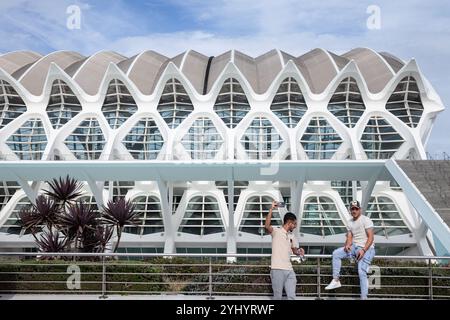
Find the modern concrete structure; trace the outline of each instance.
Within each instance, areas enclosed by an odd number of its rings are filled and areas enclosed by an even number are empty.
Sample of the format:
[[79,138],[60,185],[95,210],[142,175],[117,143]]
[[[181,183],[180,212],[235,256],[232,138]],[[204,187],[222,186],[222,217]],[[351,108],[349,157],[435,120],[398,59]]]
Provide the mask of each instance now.
[[48,179],[68,174],[86,182],[84,200],[100,207],[109,199],[122,195],[136,202],[142,221],[141,225],[127,227],[122,242],[123,250],[150,252],[269,252],[271,239],[263,230],[264,218],[272,200],[285,200],[287,207],[274,216],[273,224],[280,224],[282,216],[289,210],[299,217],[298,237],[309,253],[327,253],[342,243],[349,214],[346,206],[351,198],[359,198],[374,222],[378,254],[429,254],[450,252],[450,229],[394,160],[426,159],[425,148],[434,120],[443,107],[440,98],[420,71],[414,59],[405,62],[387,53],[378,53],[366,48],[357,48],[339,56],[323,49],[315,49],[297,58],[277,49],[255,58],[233,50],[212,58],[190,50],[171,59],[150,50],[129,58],[116,53],[103,51],[87,57],[74,52],[55,52],[45,56],[25,51],[8,53],[0,56],[0,241],[2,250],[33,247],[32,236],[22,234],[16,212],[34,201]]

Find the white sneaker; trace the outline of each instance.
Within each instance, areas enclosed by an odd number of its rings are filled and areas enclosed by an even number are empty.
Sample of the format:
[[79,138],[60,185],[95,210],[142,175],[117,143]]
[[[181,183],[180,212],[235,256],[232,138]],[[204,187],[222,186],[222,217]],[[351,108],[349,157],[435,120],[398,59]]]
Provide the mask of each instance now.
[[326,288],[325,286],[325,290],[331,290],[336,289],[341,287],[341,284],[339,280],[336,281],[334,278]]

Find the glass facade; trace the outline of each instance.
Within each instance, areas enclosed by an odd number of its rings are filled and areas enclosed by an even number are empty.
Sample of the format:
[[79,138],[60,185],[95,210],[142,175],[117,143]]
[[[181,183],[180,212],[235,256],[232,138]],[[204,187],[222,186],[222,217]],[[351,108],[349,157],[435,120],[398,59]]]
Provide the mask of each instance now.
[[416,128],[421,118],[424,108],[422,103],[419,89],[416,81],[413,77],[409,76],[403,78],[397,86],[387,102],[386,109],[410,127]]
[[112,190],[112,198],[115,202],[116,201],[118,197],[126,197],[127,194],[129,190],[133,189],[135,186],[135,182],[133,181],[105,181],[105,188],[109,188],[110,194]]
[[[239,197],[243,189],[244,191],[248,186],[248,181],[233,181],[233,187],[234,193],[233,197],[234,205],[234,211],[236,208],[237,204],[239,200]],[[229,199],[228,190],[228,182],[226,181],[216,181],[215,183],[218,189],[222,190],[224,194],[226,202],[228,203]]]
[[216,197],[201,195],[203,196],[194,196],[189,200],[181,223],[178,231],[181,232],[202,236],[216,233],[220,233],[225,231],[220,213],[219,207]]
[[228,78],[224,83],[218,95],[214,105],[214,110],[217,114],[224,122],[229,128],[234,128],[245,116],[250,110],[250,106],[246,96],[243,89],[237,80],[233,78]]
[[314,117],[310,120],[309,124],[300,140],[300,142],[309,159],[319,160],[324,159],[331,159],[339,148],[343,141],[339,135],[324,117]]
[[176,128],[194,109],[193,105],[189,96],[181,83],[176,78],[172,78],[167,81],[158,104],[157,110],[161,116],[168,125],[172,129]]
[[294,78],[290,77],[284,80],[281,84],[272,102],[271,107],[272,112],[290,128],[294,128],[296,126],[308,109],[303,95],[299,86],[297,82]]
[[74,155],[77,159],[82,160],[95,160],[99,159],[106,141],[97,119],[95,118],[87,118],[81,122],[73,132],[65,139],[64,143]]
[[13,87],[7,82],[3,80],[0,80],[0,130],[4,127],[9,123],[25,112],[27,111],[26,105],[22,99]]
[[331,98],[328,105],[328,110],[336,117],[348,127],[353,128],[360,118],[365,111],[365,107],[363,99],[357,84],[354,78],[349,77],[341,81]]
[[[265,218],[270,209],[272,202],[274,199],[268,196],[252,196],[248,198],[246,203],[242,219],[240,224],[239,231],[257,235],[263,236],[268,234],[265,229]],[[274,226],[281,226],[282,222],[278,210],[274,210],[272,215],[271,224]]]
[[370,118],[361,137],[361,142],[368,159],[387,159],[391,158],[404,142],[404,140],[400,134],[383,118],[378,116],[375,116]]
[[138,196],[131,200],[135,206],[135,211],[138,212],[138,217],[141,222],[137,225],[129,225],[125,226],[124,232],[138,235],[142,236],[143,235],[164,232],[164,227],[163,220],[161,212],[161,208],[160,201],[157,197],[153,196]]
[[346,227],[341,218],[334,202],[331,198],[324,196],[311,196],[306,199],[300,225],[300,233],[310,234],[324,236],[346,233],[347,231]]
[[80,102],[69,86],[63,81],[58,79],[53,82],[50,96],[48,104],[46,110],[48,117],[54,129],[58,129],[82,111],[82,107]]
[[217,153],[221,147],[224,141],[223,137],[220,134],[215,127],[211,119],[206,117],[203,117],[196,119],[183,138],[181,142],[184,147],[188,152],[192,160],[197,160],[214,159]]
[[125,147],[136,160],[149,160],[156,159],[164,144],[164,139],[155,121],[151,118],[147,117],[139,120],[129,132],[122,142]]
[[32,206],[31,203],[27,197],[22,197],[17,203],[14,208],[11,212],[8,218],[2,225],[0,228],[0,232],[19,235],[22,231],[22,228],[20,220],[19,213],[23,210],[31,209]]
[[45,130],[43,126],[42,120],[38,118],[33,118],[27,121],[8,138],[6,143],[9,148],[13,151],[20,160],[41,160],[47,143],[47,138]]
[[359,181],[331,181],[331,187],[338,192],[345,206],[348,206],[351,201],[356,198],[356,192],[354,195],[353,190],[353,186],[355,186],[355,192],[360,189],[360,185]]
[[385,196],[375,196],[370,199],[367,210],[366,211],[366,215],[373,221],[374,225],[374,233],[377,235],[383,236],[386,238],[397,235],[406,234],[410,234],[411,232],[400,215],[399,210],[391,199]]
[[262,160],[265,159],[271,159],[275,154],[282,144],[284,142],[278,131],[273,125],[270,120],[264,117],[255,117],[250,124],[241,138],[240,141],[250,159]]
[[113,79],[109,84],[102,108],[102,112],[112,129],[116,129],[120,127],[126,120],[136,112],[138,108],[134,99],[127,88],[123,82],[117,79]]
[[20,187],[18,183],[14,181],[0,181],[0,211],[1,211],[15,193]]

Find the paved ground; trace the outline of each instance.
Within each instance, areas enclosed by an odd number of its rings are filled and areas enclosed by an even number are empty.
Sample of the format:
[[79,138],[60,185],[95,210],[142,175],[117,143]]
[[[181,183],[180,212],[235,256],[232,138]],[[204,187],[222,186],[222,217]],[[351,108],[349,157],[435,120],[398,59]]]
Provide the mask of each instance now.
[[[4,295],[0,296],[0,300],[209,300],[207,296],[177,295],[109,295],[105,298],[102,298],[98,295],[84,294],[86,295],[53,294],[17,294],[13,295]],[[271,300],[271,297],[265,296],[215,296],[213,300]],[[314,300],[314,297],[298,297],[299,300]]]

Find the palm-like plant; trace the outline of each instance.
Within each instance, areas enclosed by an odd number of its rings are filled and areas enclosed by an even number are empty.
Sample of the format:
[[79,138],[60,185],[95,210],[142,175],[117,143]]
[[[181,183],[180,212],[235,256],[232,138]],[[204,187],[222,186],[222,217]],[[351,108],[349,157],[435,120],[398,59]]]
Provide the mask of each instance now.
[[41,238],[36,240],[36,242],[38,245],[41,252],[47,252],[52,253],[57,252],[61,252],[65,251],[66,244],[67,242],[67,238],[61,237],[59,233],[58,232],[48,231],[44,231],[44,232],[41,236]]
[[137,217],[137,212],[135,211],[135,207],[130,200],[125,200],[124,198],[120,198],[115,201],[110,200],[107,204],[107,207],[103,206],[103,220],[108,223],[112,224],[116,228],[117,236],[117,242],[113,251],[116,252],[119,246],[120,241],[122,232],[125,225],[137,225],[140,221]]
[[23,209],[19,212],[19,216],[21,220],[22,226],[25,230],[30,230],[33,235],[34,235],[36,231],[40,230],[42,226],[46,225],[51,232],[52,226],[56,224],[58,219],[59,212],[59,208],[55,201],[51,198],[40,195],[36,199],[36,203],[32,206],[31,210],[27,209]]
[[36,232],[40,231],[41,229],[39,225],[41,221],[41,217],[36,214],[35,214],[34,210],[25,208],[22,208],[18,214],[22,228],[23,230],[28,231],[28,229],[37,241],[36,234]]
[[63,208],[68,203],[73,203],[76,199],[82,195],[82,190],[83,184],[72,178],[67,175],[64,179],[60,177],[59,180],[55,179],[48,182],[49,186],[50,186],[50,190],[44,190],[44,193],[62,204]]
[[98,225],[94,231],[90,230],[86,232],[83,238],[83,251],[88,252],[104,252],[108,243],[111,239],[113,234],[113,227],[109,226]]
[[62,230],[64,230],[64,233],[71,242],[75,238],[75,249],[78,249],[78,245],[83,243],[82,239],[87,232],[95,230],[98,223],[97,219],[97,215],[90,206],[83,203],[80,201],[73,204],[70,204],[65,212],[61,216],[58,222]]

